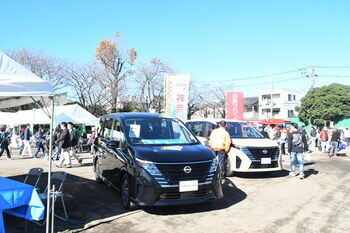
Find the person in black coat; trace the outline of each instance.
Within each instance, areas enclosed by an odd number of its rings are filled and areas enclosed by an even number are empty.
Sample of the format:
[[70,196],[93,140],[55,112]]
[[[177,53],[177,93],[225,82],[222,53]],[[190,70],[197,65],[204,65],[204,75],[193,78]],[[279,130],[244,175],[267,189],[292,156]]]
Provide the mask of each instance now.
[[62,122],[60,125],[62,131],[59,137],[55,142],[55,144],[58,144],[62,151],[61,150],[61,155],[57,165],[55,166],[60,167],[71,167],[71,162],[70,155],[69,150],[70,152],[71,142],[70,135],[67,127],[67,123],[66,122]]
[[289,132],[288,139],[288,151],[291,157],[291,172],[288,174],[291,176],[296,176],[296,170],[295,163],[297,159],[299,166],[299,177],[300,179],[304,179],[304,157],[303,153],[307,151],[308,151],[308,145],[305,133],[298,129],[298,125],[294,123],[290,133]]
[[71,145],[69,152],[71,157],[72,155],[77,161],[79,165],[82,165],[82,159],[77,156],[75,152],[75,146],[79,145],[78,144],[78,140],[76,131],[72,122],[68,122],[68,130],[70,135],[70,139]]
[[6,128],[4,126],[1,130],[0,137],[0,158],[5,150],[6,150],[7,155],[7,159],[10,160],[11,160],[11,155],[8,147],[9,145],[9,139],[10,141],[9,136],[10,132],[5,132]]

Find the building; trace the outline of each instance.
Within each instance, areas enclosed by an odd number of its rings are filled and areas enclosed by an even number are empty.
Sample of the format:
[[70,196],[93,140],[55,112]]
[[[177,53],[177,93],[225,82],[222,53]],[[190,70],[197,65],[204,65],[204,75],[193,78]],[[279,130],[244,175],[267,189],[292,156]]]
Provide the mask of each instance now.
[[255,120],[259,118],[259,97],[247,97],[245,98],[244,99],[244,119],[247,120]]
[[[283,89],[273,90],[272,99],[271,98],[271,90],[263,91],[259,92],[259,119],[274,118],[281,118],[283,119],[291,117],[297,117],[297,113],[294,108],[300,105],[300,99],[302,98],[303,94],[299,92]],[[271,108],[272,110],[273,115],[271,115]]]

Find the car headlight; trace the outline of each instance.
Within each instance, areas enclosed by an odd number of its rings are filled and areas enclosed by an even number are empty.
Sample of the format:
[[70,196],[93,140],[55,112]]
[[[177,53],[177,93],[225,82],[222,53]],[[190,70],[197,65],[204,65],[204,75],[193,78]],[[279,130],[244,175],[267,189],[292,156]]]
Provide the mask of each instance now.
[[212,161],[211,167],[210,168],[210,172],[216,172],[218,165],[218,156],[216,156]]
[[152,175],[155,176],[153,175],[157,176],[162,175],[161,173],[153,162],[146,161],[138,159],[136,159],[137,164],[142,167],[146,170]]

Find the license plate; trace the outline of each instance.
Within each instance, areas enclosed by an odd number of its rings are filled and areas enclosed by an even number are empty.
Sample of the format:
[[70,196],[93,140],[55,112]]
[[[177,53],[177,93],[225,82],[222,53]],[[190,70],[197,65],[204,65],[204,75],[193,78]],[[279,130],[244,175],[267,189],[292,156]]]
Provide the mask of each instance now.
[[198,180],[193,180],[189,181],[180,181],[179,184],[179,191],[182,192],[194,191],[198,191]]
[[271,164],[271,158],[261,158],[261,164]]

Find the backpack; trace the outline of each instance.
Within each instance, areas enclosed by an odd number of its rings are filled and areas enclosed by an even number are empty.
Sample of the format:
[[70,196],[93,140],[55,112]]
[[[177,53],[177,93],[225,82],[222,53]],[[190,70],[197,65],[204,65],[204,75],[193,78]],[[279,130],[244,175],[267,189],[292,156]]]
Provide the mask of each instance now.
[[297,133],[299,134],[293,134],[292,143],[293,146],[298,147],[303,147],[303,146],[302,142],[303,144],[302,137],[302,133]]
[[0,136],[0,145],[2,143],[5,138],[5,133],[1,133]]

